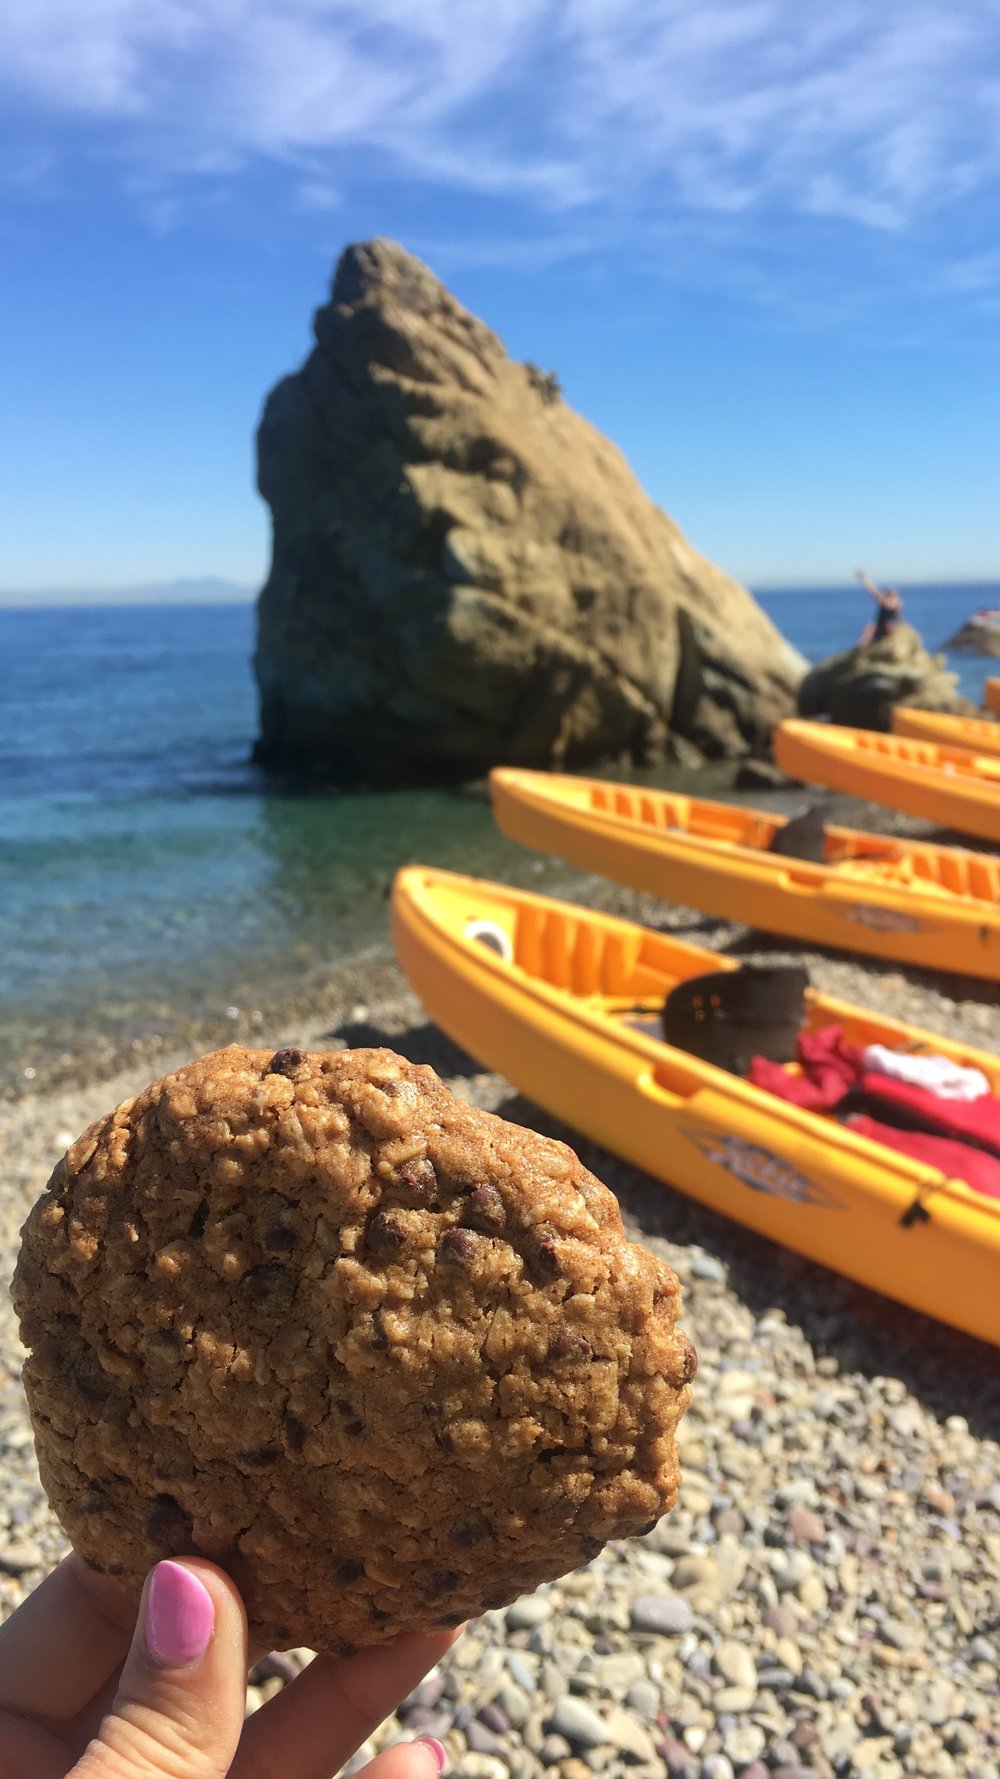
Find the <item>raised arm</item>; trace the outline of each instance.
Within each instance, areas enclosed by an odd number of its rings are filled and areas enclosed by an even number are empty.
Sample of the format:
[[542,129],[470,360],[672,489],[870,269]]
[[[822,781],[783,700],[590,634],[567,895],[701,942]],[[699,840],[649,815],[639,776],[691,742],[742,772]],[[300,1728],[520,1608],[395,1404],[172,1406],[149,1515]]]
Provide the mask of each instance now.
[[855,570],[856,577],[869,593],[881,603],[883,599],[883,595],[880,589],[870,580],[862,569]]

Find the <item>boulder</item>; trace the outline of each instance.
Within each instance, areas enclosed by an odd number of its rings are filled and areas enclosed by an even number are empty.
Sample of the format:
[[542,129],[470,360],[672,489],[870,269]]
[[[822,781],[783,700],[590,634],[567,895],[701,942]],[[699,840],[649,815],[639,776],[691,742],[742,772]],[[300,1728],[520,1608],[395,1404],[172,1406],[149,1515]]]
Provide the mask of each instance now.
[[943,655],[932,655],[926,650],[918,633],[907,624],[899,624],[890,635],[877,642],[858,645],[815,665],[802,680],[798,696],[798,714],[806,718],[826,717],[845,726],[887,731],[891,726],[892,709],[897,703],[934,711],[971,714],[974,707],[956,692],[958,676],[946,670]]
[[991,622],[973,617],[966,622],[944,645],[947,650],[951,651],[989,656],[1000,656],[1000,622]]
[[688,745],[701,759],[759,752],[776,720],[791,713],[805,664],[742,587],[696,552],[639,486],[620,452],[563,401],[555,376],[509,358],[497,337],[458,302],[421,262],[390,241],[348,247],[338,263],[330,301],[314,316],[315,346],[300,371],[280,381],[267,400],[258,434],[258,484],[273,516],[273,563],[258,606],[259,761],[352,782],[392,783],[478,776],[494,763],[574,767],[607,760],[653,763]]

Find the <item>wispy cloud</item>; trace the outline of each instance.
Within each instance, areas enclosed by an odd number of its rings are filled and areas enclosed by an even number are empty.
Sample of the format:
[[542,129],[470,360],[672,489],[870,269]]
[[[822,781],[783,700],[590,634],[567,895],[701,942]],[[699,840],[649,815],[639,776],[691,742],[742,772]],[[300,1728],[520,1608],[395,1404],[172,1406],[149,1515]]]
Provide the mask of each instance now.
[[991,0],[883,0],[876,6],[843,0],[834,8],[805,7],[798,0],[368,0],[86,0],[7,0],[0,12],[0,86],[35,118],[113,125],[134,169],[182,179],[225,165],[234,174],[263,157],[298,163],[297,192],[340,186],[344,151],[377,150],[408,175],[487,194],[511,194],[552,213],[606,210],[819,216],[895,233],[1000,183],[1000,18]]

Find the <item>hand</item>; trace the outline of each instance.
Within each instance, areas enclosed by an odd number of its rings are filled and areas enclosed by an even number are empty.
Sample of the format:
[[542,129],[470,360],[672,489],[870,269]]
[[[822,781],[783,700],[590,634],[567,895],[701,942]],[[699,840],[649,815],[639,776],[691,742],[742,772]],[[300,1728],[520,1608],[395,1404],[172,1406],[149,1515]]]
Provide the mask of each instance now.
[[[228,1779],[329,1779],[449,1647],[459,1632],[410,1637],[342,1659],[318,1656],[298,1677],[244,1723],[246,1680],[249,1661],[245,1608],[234,1584],[220,1569],[198,1557],[158,1564],[147,1579],[138,1611],[109,1583],[70,1555],[0,1628],[0,1776],[4,1779]],[[362,1769],[366,1779],[436,1779],[444,1760],[440,1744],[428,1739],[392,1745]]]

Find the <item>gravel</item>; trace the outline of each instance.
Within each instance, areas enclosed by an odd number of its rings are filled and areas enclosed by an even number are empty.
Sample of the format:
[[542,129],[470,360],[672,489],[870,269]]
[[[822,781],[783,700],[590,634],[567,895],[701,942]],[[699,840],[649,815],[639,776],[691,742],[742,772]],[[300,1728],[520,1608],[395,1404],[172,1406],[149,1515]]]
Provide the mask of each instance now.
[[[370,1739],[348,1770],[400,1735],[435,1734],[446,1744],[452,1772],[468,1779],[589,1779],[662,1779],[959,1779],[996,1772],[1000,1754],[1000,1374],[996,1352],[837,1277],[706,1211],[558,1125],[433,1029],[390,964],[352,982],[334,1018],[292,1009],[250,1040],[262,1044],[385,1043],[434,1066],[464,1098],[567,1139],[619,1197],[630,1231],[673,1265],[685,1284],[685,1324],[700,1353],[693,1405],[681,1428],[684,1480],[677,1510],[643,1539],[613,1544],[585,1568],[470,1627],[448,1658]],[[12,1610],[66,1550],[39,1483],[20,1385],[20,1349],[9,1303],[0,1307],[0,1617]],[[109,1077],[20,1094],[0,1107],[4,1167],[0,1232],[9,1277],[22,1219],[63,1148],[96,1116],[146,1083],[146,1059]],[[989,987],[814,952],[806,959],[818,987],[1000,1051],[1000,993]],[[749,957],[803,954],[589,879],[582,898]],[[299,1650],[262,1662],[251,1678],[250,1709],[260,1708],[310,1657]],[[185,1059],[163,1054],[154,1073]]]

